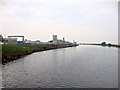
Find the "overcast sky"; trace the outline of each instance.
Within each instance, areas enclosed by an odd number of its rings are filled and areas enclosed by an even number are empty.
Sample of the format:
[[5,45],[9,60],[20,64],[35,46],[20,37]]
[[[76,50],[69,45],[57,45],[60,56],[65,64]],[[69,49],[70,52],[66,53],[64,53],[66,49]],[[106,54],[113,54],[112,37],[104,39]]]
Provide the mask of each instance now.
[[100,42],[104,41],[114,43],[118,43],[118,1],[120,0],[0,0],[0,24],[1,34],[5,37],[9,35],[24,35],[26,39],[36,40],[47,41],[52,39],[52,35],[54,34],[58,35],[58,38],[62,39],[62,37],[65,37],[65,39],[71,41],[75,40],[78,42]]

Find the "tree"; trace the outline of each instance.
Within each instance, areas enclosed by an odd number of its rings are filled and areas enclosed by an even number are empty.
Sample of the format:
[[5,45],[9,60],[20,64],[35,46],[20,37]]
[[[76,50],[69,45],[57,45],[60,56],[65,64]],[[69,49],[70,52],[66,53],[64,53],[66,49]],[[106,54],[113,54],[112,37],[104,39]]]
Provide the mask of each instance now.
[[101,45],[104,45],[102,46],[106,45],[106,42],[102,42]]
[[108,46],[111,46],[110,42],[109,44],[108,42]]
[[0,35],[0,41],[3,42],[3,37],[4,36]]

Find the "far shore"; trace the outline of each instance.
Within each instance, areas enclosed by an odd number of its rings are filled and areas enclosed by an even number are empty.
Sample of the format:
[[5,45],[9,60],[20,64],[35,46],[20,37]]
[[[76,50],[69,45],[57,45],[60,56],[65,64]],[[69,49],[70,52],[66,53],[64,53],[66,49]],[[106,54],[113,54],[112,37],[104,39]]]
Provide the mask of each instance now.
[[113,47],[120,48],[120,45],[113,44],[107,43],[109,44],[103,43],[99,44],[93,43],[81,43],[78,45],[93,45],[104,46]]

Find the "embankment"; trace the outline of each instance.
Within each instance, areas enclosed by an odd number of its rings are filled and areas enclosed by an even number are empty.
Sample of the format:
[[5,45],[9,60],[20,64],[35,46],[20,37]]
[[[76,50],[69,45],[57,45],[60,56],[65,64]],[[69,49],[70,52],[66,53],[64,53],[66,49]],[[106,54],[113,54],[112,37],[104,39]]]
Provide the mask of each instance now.
[[106,47],[104,46],[113,47],[120,48],[120,45],[110,44],[94,44],[90,43],[92,44],[86,43],[81,43],[78,45],[93,45],[102,46]]
[[11,61],[18,59],[26,55],[33,54],[31,53],[42,51],[54,49],[62,48],[71,47],[75,45],[70,45],[66,46],[63,44],[56,45],[52,44],[45,44],[39,45],[25,44],[21,45],[11,44],[3,44],[2,47],[2,64],[4,64]]

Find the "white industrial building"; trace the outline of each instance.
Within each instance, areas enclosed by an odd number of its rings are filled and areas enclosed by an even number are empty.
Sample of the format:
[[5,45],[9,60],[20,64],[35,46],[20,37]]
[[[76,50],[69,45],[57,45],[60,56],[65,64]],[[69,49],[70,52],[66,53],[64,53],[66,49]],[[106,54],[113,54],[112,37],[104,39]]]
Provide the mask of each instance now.
[[47,43],[50,44],[65,44],[65,38],[63,36],[63,40],[57,38],[57,35],[53,35],[53,40],[48,41]]
[[4,43],[9,44],[16,44],[17,42],[17,38],[4,38],[5,42],[4,40]]
[[57,35],[53,35],[53,44],[57,44],[58,42]]

